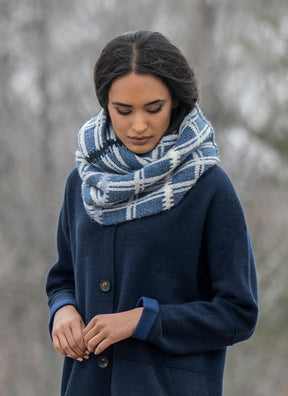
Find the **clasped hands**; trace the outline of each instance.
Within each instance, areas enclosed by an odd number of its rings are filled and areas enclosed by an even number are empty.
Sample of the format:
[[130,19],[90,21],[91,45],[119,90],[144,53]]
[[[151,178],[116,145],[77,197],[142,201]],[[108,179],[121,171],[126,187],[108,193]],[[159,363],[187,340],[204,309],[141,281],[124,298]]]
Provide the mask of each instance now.
[[142,307],[118,313],[97,315],[91,319],[86,327],[81,316],[73,305],[66,305],[58,310],[55,314],[54,318],[52,336],[54,347],[60,354],[82,361],[89,358],[90,353],[100,354],[111,345],[131,337],[140,319],[143,309]]

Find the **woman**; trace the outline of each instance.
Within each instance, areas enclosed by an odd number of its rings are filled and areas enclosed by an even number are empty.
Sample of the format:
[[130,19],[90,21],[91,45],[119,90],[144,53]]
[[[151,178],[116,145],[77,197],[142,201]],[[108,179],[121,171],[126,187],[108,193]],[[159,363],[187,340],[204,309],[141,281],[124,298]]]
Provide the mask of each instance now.
[[62,384],[62,395],[148,395],[189,395],[214,396],[221,395],[226,347],[251,337],[257,320],[257,297],[255,267],[251,245],[241,205],[228,177],[218,165],[218,154],[212,127],[204,117],[197,103],[198,94],[194,74],[180,51],[159,33],[141,31],[122,34],[107,44],[96,63],[94,77],[97,96],[102,109],[98,115],[83,125],[79,132],[79,147],[76,153],[76,167],[68,177],[63,204],[60,215],[57,238],[59,256],[48,275],[47,284],[50,312],[50,331],[56,350],[65,356]]

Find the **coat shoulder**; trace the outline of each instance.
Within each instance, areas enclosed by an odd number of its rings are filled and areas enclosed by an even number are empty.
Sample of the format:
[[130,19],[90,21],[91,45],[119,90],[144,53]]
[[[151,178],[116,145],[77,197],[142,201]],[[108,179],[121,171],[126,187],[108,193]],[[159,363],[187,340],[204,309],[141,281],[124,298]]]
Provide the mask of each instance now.
[[69,186],[81,183],[81,180],[77,169],[76,167],[72,169],[68,175],[66,181],[66,185]]
[[215,165],[212,167],[206,172],[203,175],[199,180],[199,182],[205,186],[209,187],[210,189],[214,189],[222,191],[224,190],[229,191],[229,190],[234,192],[234,188],[231,180],[226,171],[218,165]]

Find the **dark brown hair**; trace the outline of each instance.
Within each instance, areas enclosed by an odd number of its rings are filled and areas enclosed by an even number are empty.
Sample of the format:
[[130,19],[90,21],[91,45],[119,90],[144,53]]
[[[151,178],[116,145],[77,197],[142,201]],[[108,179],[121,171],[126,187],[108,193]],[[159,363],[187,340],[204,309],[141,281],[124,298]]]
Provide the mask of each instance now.
[[102,51],[95,65],[94,72],[94,81],[96,93],[99,103],[105,110],[109,117],[108,108],[108,96],[111,85],[116,78],[133,72],[139,74],[151,74],[161,78],[166,85],[170,92],[172,99],[178,102],[179,106],[172,111],[171,120],[169,131],[178,128],[186,114],[193,109],[198,98],[198,92],[196,80],[193,71],[179,49],[161,34],[157,32],[143,31],[136,31],[123,34],[108,42]]

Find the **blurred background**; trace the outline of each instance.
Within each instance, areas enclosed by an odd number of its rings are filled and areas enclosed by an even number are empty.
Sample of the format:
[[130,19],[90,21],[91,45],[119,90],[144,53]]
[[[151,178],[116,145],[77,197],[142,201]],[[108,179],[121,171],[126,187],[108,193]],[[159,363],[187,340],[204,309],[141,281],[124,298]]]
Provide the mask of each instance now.
[[1,84],[0,99],[1,128],[0,133],[0,261],[0,393],[4,396],[51,396],[59,394],[62,359],[53,349],[47,330],[48,312],[44,287],[47,272],[56,257],[55,234],[66,176],[73,167],[79,127],[99,110],[93,87],[93,67],[101,49],[114,36],[126,31],[143,29],[160,31],[179,47],[191,63],[199,82],[201,107],[215,128],[222,161],[221,165],[230,175],[243,204],[255,251],[259,282],[260,315],[257,329],[252,339],[229,348],[225,378],[225,396],[288,396],[288,353],[287,344],[288,322],[288,274],[287,270],[288,248],[288,212],[287,207],[288,185],[288,4],[287,0],[140,0],[0,0],[0,80]]

